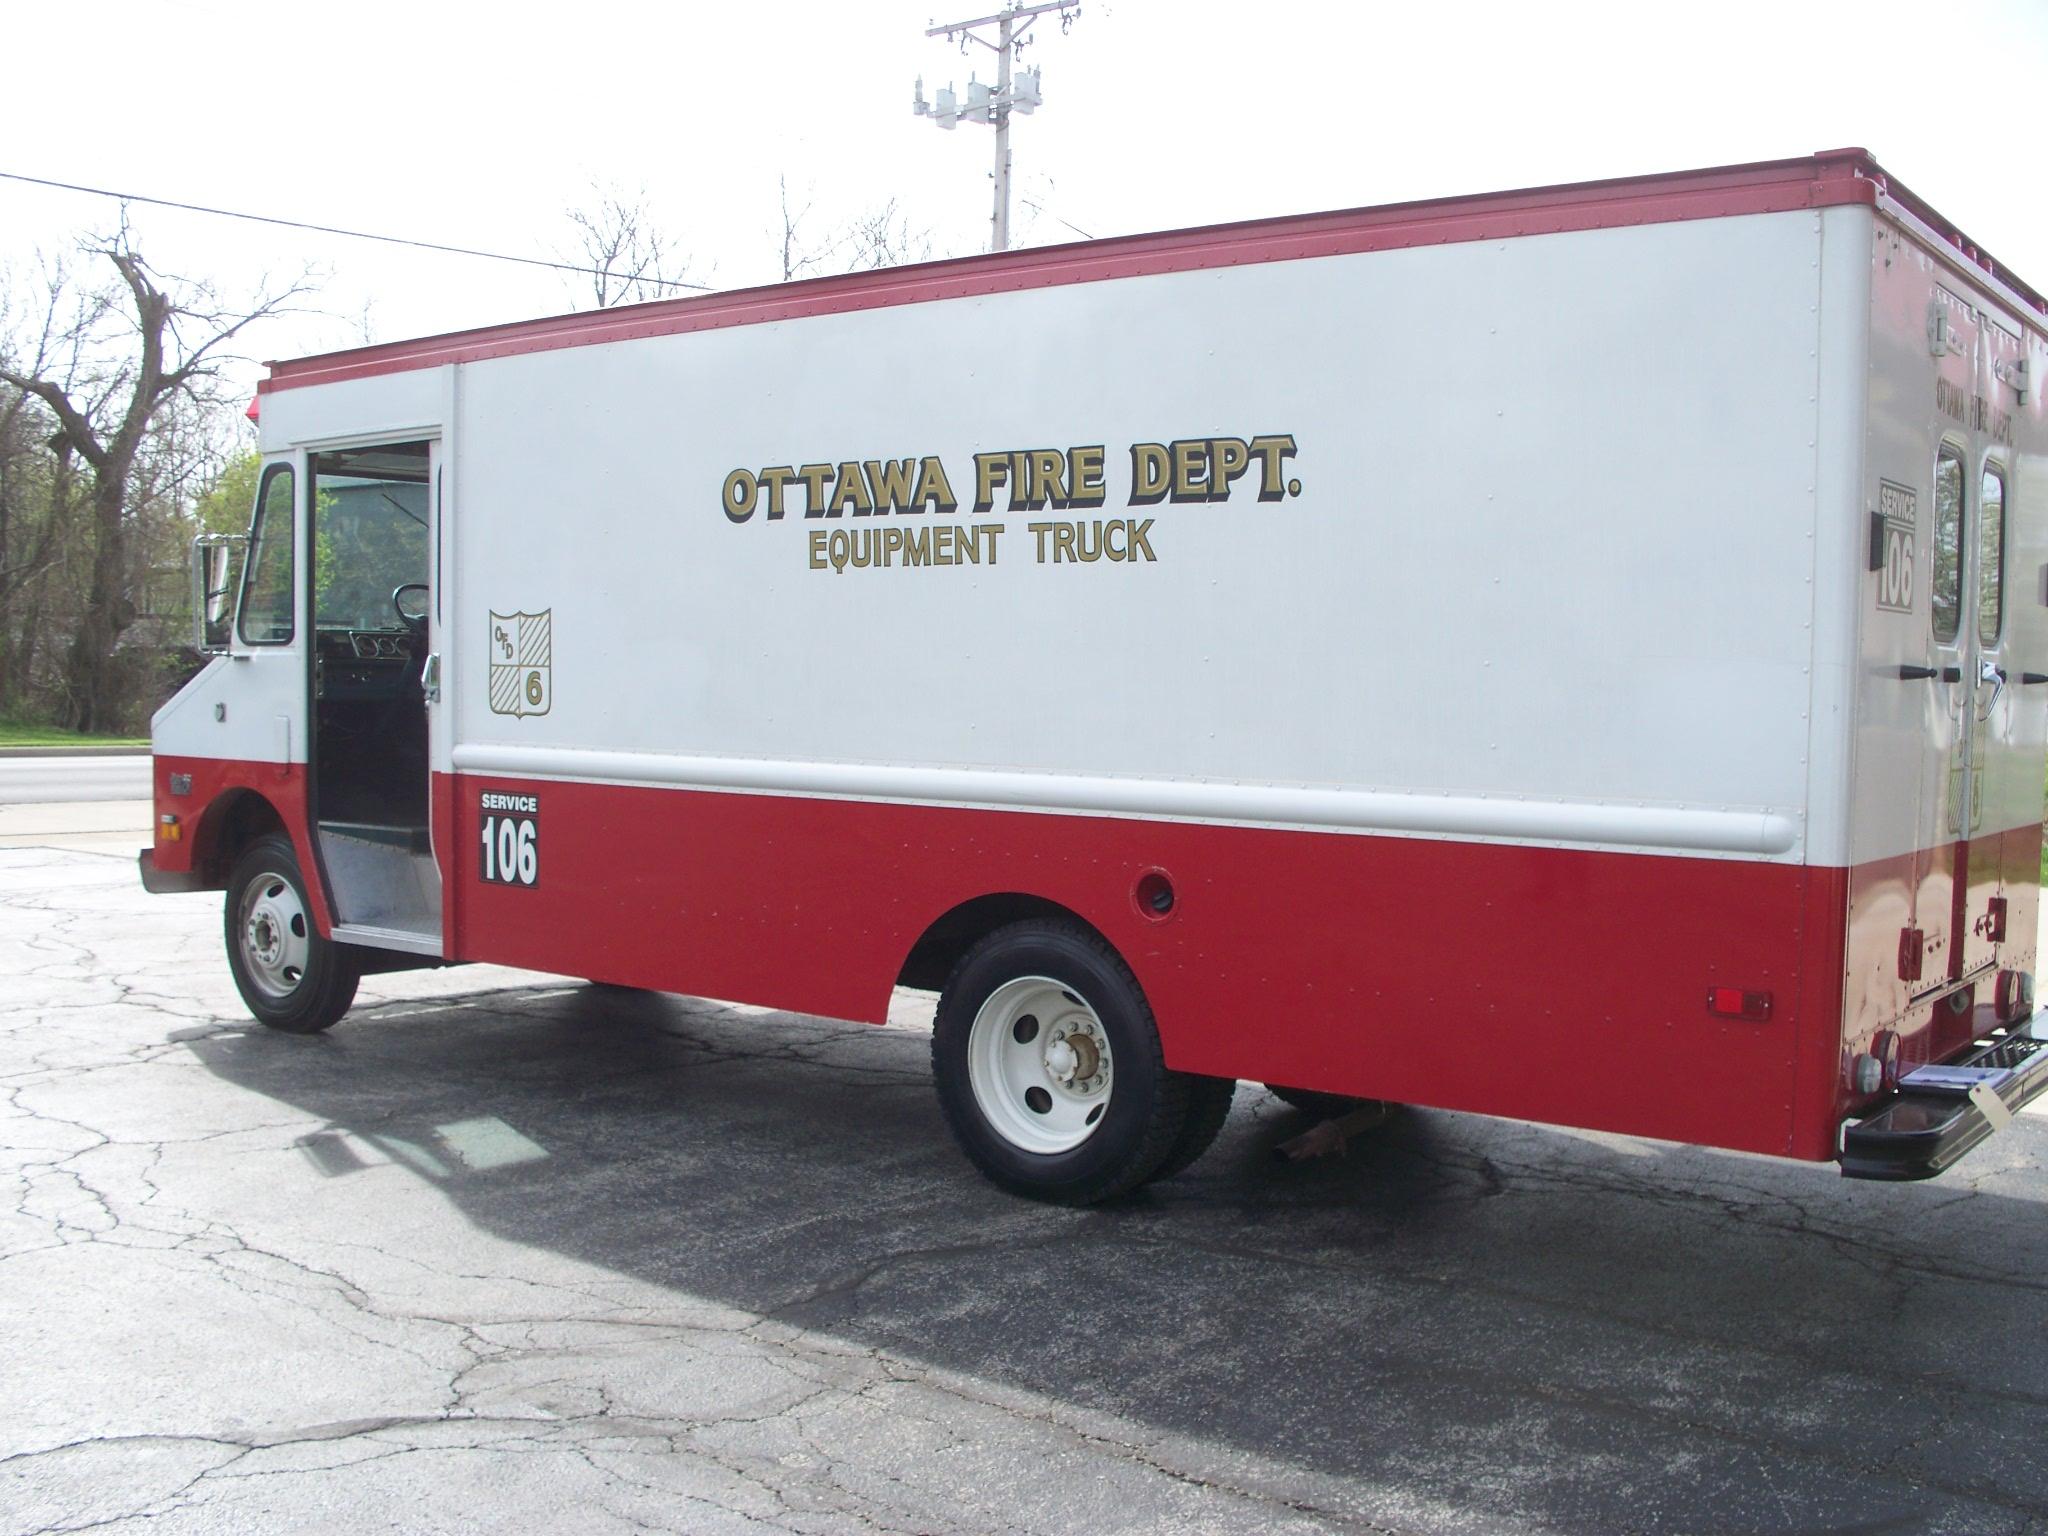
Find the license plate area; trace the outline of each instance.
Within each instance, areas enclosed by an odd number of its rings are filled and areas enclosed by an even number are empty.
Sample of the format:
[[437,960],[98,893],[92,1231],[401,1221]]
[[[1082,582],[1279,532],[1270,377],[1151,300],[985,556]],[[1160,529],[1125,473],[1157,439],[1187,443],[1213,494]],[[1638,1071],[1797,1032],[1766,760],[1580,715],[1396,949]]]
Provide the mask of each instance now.
[[1873,1115],[1844,1129],[1841,1165],[1844,1176],[1885,1180],[1912,1180],[1937,1176],[2010,1121],[2013,1115],[2048,1089],[2048,1030],[2037,1020],[1996,1031],[1945,1062],[1920,1067],[1902,1077],[1898,1096]]

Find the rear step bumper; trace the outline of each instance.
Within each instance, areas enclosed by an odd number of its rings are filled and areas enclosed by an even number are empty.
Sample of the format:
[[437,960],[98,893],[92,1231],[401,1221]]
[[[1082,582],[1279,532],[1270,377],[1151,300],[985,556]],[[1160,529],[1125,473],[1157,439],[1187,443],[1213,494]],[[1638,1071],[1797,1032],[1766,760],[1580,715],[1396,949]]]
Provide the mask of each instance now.
[[2048,1022],[2038,1018],[1977,1041],[1950,1061],[1906,1074],[1897,1096],[1875,1114],[1844,1129],[1840,1165],[1846,1177],[1899,1181],[1929,1178],[1944,1172],[2036,1098],[2048,1092]]

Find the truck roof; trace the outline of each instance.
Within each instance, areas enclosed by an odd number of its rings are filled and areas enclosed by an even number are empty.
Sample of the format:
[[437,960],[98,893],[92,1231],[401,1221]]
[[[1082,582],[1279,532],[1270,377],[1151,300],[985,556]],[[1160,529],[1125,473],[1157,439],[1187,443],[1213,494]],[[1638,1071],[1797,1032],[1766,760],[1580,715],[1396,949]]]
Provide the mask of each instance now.
[[2039,322],[2048,321],[2048,300],[1972,243],[1960,229],[1888,174],[1867,150],[1849,147],[1792,159],[1522,189],[1212,225],[926,262],[880,270],[533,319],[269,363],[260,392],[534,352],[800,317],[1115,278],[1301,258],[1852,204],[1888,204],[1922,226],[1938,255],[1980,274]]

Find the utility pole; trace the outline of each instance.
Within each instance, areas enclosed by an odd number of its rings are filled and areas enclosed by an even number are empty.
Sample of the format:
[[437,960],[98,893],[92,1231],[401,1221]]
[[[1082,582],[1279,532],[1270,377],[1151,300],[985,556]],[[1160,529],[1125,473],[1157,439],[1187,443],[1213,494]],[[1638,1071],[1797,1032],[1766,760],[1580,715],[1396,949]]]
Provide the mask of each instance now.
[[[1011,161],[1010,113],[1032,113],[1042,102],[1040,70],[1036,67],[1013,75],[1013,61],[1026,45],[1026,36],[1038,15],[1057,12],[1065,33],[1080,13],[1079,0],[1057,0],[1029,5],[1011,0],[996,14],[929,27],[926,36],[959,40],[963,54],[971,40],[997,53],[997,80],[993,89],[970,77],[966,107],[961,106],[951,84],[936,91],[934,101],[927,103],[919,76],[913,102],[914,115],[930,117],[939,127],[950,132],[960,119],[990,125],[995,129],[994,188],[990,250],[1001,251],[1009,247]],[[995,41],[983,36],[977,28],[996,27]]]

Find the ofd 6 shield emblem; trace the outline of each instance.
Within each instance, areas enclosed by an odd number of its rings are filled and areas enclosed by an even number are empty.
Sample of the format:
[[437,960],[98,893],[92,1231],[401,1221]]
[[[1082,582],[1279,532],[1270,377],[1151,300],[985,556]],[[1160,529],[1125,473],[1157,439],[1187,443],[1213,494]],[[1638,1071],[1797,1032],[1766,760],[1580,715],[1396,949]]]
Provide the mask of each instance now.
[[552,609],[536,613],[490,614],[489,706],[494,713],[517,716],[547,714],[551,704]]

